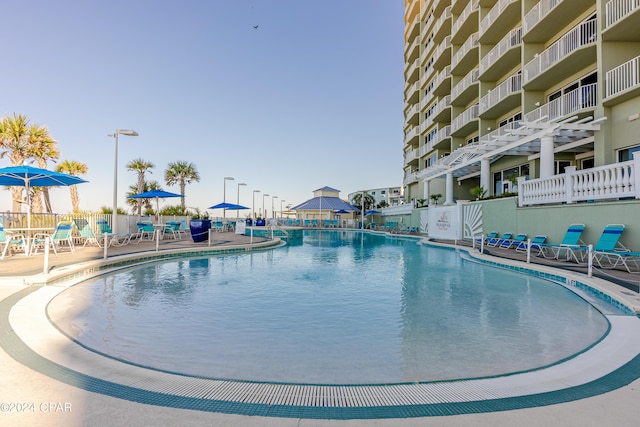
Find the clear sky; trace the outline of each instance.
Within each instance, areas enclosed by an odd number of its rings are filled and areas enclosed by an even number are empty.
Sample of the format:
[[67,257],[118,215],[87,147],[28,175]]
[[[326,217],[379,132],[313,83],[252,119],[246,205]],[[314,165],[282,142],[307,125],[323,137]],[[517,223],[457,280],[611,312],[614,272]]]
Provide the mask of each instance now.
[[[361,189],[403,185],[403,2],[395,0],[195,0],[166,1],[148,0],[22,0],[3,2],[0,32],[3,59],[0,116],[25,113],[33,123],[48,127],[61,152],[60,160],[76,160],[88,164],[87,184],[78,185],[81,210],[95,210],[113,203],[114,138],[106,136],[116,129],[134,129],[140,137],[119,136],[118,207],[126,208],[125,192],[136,183],[136,174],[125,169],[126,162],[140,157],[156,165],[147,179],[157,180],[166,191],[179,192],[178,186],[167,187],[162,178],[170,161],[194,162],[202,179],[186,187],[186,205],[203,209],[222,201],[225,175],[236,178],[226,184],[226,201],[236,202],[239,181],[248,185],[240,188],[240,203],[251,207],[253,189],[276,196],[276,211],[281,198],[294,205],[312,197],[312,191],[326,185],[341,190],[340,197]],[[71,208],[68,188],[52,191],[53,210],[67,213]],[[0,210],[11,209],[9,191],[0,191]],[[166,199],[160,206],[177,203],[177,199]],[[2,158],[0,167],[10,166],[8,158]],[[255,209],[263,204],[258,193]],[[265,200],[270,211],[271,196]]]

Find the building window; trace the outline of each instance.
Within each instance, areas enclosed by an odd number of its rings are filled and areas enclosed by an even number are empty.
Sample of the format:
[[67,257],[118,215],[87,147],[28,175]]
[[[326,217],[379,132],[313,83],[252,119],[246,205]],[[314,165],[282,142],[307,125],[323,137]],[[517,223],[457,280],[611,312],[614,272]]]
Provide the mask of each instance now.
[[561,160],[559,161],[555,161],[555,173],[556,175],[565,173],[565,171],[566,167],[571,166],[571,161]]
[[528,179],[529,175],[529,163],[499,171],[494,173],[494,194],[498,196],[504,193],[513,192],[517,191],[517,186],[515,183],[515,179],[522,176]]
[[640,151],[640,145],[626,149],[618,151],[618,162],[622,162],[632,160],[633,158],[633,153],[636,152]]
[[595,162],[593,157],[590,158],[581,160],[581,168],[582,170],[589,169],[593,168],[595,166]]

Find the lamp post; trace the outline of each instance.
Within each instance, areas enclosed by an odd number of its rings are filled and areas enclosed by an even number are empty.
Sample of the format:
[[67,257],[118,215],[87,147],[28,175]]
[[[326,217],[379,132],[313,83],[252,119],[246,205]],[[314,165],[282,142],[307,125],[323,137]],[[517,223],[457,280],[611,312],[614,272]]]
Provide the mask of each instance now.
[[282,199],[280,201],[280,210],[281,220],[283,217],[283,210],[282,208],[283,202],[286,202],[286,200]]
[[262,214],[263,214],[265,218],[262,218],[266,220],[266,215],[265,206],[265,197],[267,197],[270,195],[268,194],[263,194],[262,210]]
[[[226,203],[226,181],[229,180],[234,180],[234,178],[232,177],[224,177],[223,199],[223,203]],[[226,208],[223,208],[223,224],[225,219],[226,221]]]
[[[244,183],[237,183],[237,205],[240,205],[239,200],[239,192],[240,186],[245,186],[248,184]],[[236,210],[236,215],[237,213],[236,219],[236,223],[239,219],[239,210],[240,209]]]
[[259,193],[261,191],[259,190],[253,190],[252,208],[253,219],[252,224],[256,223],[255,222],[256,217],[255,212],[255,193]]
[[273,196],[272,197],[272,218],[275,218],[274,201],[275,198],[279,198],[277,197],[279,196],[275,195]]
[[117,130],[112,134],[107,135],[110,137],[114,137],[115,145],[114,168],[113,194],[112,215],[112,231],[115,235],[117,232],[117,174],[118,170],[117,166],[118,162],[118,135],[132,136],[136,136],[140,135],[135,131],[131,130]]

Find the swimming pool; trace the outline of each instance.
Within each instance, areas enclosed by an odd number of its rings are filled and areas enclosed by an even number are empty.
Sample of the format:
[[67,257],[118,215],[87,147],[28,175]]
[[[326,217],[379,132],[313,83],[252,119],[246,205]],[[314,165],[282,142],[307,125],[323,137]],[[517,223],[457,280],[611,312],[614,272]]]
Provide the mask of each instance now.
[[61,330],[88,348],[132,363],[183,374],[230,379],[319,384],[366,384],[430,381],[499,375],[547,366],[578,353],[600,339],[608,330],[608,322],[598,311],[571,292],[552,282],[467,261],[454,251],[417,245],[416,240],[350,231],[308,231],[301,244],[262,252],[180,260],[139,266],[77,285],[61,294],[48,305],[51,318]]

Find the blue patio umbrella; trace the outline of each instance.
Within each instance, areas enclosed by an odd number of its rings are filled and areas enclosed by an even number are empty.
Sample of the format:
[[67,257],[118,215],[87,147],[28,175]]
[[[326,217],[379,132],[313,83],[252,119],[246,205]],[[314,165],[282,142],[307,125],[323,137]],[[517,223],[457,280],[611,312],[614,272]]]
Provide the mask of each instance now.
[[127,198],[138,199],[150,199],[155,198],[156,202],[156,214],[160,213],[159,212],[159,198],[182,197],[182,194],[173,193],[162,190],[153,190],[149,191],[130,196]]
[[346,214],[349,213],[349,212],[343,209],[340,209],[336,211],[333,212],[338,215],[342,214]]
[[225,202],[223,202],[210,207],[207,209],[216,209],[237,210],[241,210],[248,209],[250,208],[241,205]]
[[376,210],[369,210],[364,213],[366,215],[377,214],[379,214],[382,213]]
[[31,209],[29,191],[31,187],[39,187],[68,186],[83,183],[87,181],[79,177],[67,174],[34,167],[25,165],[13,166],[0,168],[0,185],[25,187],[27,195],[27,203],[28,211],[27,220],[28,228],[31,228]]

